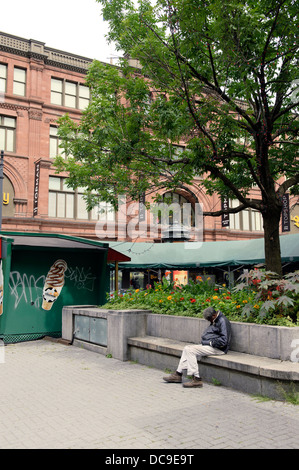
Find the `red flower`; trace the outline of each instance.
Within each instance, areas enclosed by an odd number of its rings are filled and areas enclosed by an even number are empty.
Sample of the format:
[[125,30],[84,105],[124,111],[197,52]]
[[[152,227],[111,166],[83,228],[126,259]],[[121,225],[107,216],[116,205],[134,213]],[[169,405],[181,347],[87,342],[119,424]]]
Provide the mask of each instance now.
[[197,300],[193,298],[191,299],[190,300],[191,303],[195,303],[196,301]]
[[215,288],[214,291],[218,291],[218,288]]
[[227,300],[232,299],[228,296],[226,296],[226,299],[229,299]]
[[206,302],[210,302],[210,299],[208,298],[207,297]]
[[181,297],[180,300],[183,301],[184,299],[184,297]]

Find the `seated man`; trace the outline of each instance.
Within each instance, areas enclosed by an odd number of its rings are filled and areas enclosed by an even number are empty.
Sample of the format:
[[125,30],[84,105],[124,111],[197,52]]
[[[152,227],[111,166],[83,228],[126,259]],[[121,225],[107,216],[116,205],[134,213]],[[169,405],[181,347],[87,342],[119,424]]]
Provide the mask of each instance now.
[[183,383],[183,387],[202,387],[202,381],[199,373],[197,360],[198,356],[205,356],[226,354],[229,348],[231,336],[231,328],[229,320],[224,315],[221,311],[216,312],[213,307],[208,307],[203,311],[203,315],[206,320],[210,321],[210,324],[203,334],[201,340],[201,344],[197,345],[188,345],[184,347],[178,367],[175,373],[162,378],[169,383],[182,383],[182,374],[183,370],[187,369],[187,375],[192,375],[192,380],[188,382]]

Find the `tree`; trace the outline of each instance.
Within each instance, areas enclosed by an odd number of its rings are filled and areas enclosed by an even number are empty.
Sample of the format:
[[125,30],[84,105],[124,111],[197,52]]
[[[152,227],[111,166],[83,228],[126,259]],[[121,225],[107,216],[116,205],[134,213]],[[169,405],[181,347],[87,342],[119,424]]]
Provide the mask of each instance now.
[[[136,201],[142,193],[162,188],[173,190],[199,179],[207,192],[239,200],[238,207],[227,209],[227,213],[235,213],[247,208],[258,210],[262,214],[264,230],[266,269],[282,273],[279,237],[279,227],[282,208],[282,197],[287,191],[297,195],[299,188],[298,141],[298,13],[295,0],[267,0],[238,2],[238,0],[163,0],[141,0],[137,6],[132,0],[96,0],[103,5],[103,13],[110,26],[109,38],[125,56],[138,60],[138,67],[132,68],[124,57],[117,68],[94,61],[86,77],[91,90],[92,100],[78,126],[66,116],[60,120],[60,135],[67,151],[73,158],[57,161],[58,169],[70,171],[70,185],[88,187],[90,208],[95,202],[90,191],[95,190],[103,199],[114,203],[118,194],[126,194]],[[249,192],[254,184],[260,192],[260,200],[249,200]],[[187,144],[180,156],[175,151],[175,145],[183,141]],[[221,210],[203,214],[217,216],[223,214]]]

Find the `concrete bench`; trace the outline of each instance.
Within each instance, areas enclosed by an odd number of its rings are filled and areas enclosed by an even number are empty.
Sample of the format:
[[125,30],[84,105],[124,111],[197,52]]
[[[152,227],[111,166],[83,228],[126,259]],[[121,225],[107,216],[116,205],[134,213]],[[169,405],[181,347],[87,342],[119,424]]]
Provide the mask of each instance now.
[[[229,351],[226,355],[203,357],[199,362],[200,372],[204,381],[217,383],[241,391],[252,394],[267,396],[271,398],[283,398],[282,390],[289,391],[292,385],[295,391],[299,391],[299,364],[291,361],[285,361],[233,351]],[[179,341],[172,339],[152,336],[128,337],[128,343],[131,360],[158,368],[163,370],[168,369],[175,370],[183,349],[186,344],[193,344]]]

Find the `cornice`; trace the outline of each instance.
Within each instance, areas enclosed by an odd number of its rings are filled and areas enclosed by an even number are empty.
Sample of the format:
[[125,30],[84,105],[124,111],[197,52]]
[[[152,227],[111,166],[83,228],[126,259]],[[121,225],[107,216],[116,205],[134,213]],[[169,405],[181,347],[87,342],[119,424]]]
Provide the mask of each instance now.
[[15,36],[6,33],[0,32],[0,51],[9,53],[24,57],[31,58],[41,61],[45,65],[61,68],[81,73],[86,74],[88,67],[91,63],[92,59],[63,51],[51,48],[45,46],[45,43],[30,39],[30,40]]

